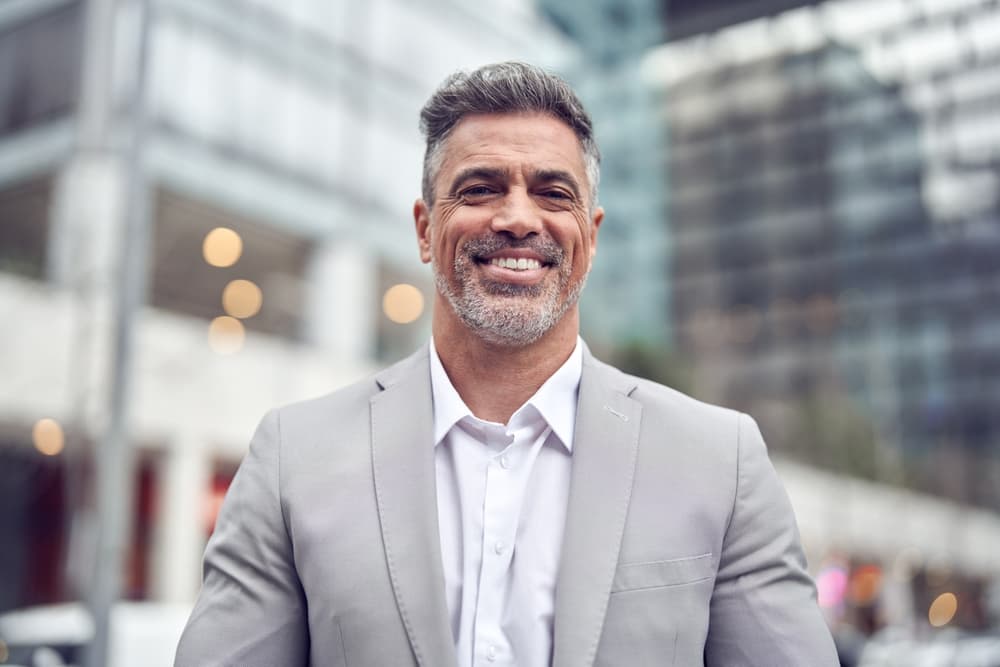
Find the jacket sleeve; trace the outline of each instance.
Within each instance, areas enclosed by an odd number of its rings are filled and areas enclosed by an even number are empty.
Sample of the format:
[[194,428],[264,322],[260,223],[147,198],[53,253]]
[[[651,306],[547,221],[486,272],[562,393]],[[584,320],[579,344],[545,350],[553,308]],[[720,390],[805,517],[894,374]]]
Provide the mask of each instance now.
[[292,667],[308,664],[309,638],[304,594],[294,566],[291,542],[284,517],[279,488],[280,470],[280,424],[278,412],[271,412],[262,420],[222,505],[215,530],[206,548],[202,589],[180,640],[174,667],[205,667],[218,665],[263,666],[283,665]]
[[777,667],[836,667],[839,663],[830,633],[816,603],[815,587],[805,568],[805,560],[790,502],[768,458],[765,445],[756,423],[747,415],[740,415],[738,422],[737,486],[732,513],[723,544],[716,584],[711,601],[709,631],[705,651],[705,664],[710,667],[738,665]]

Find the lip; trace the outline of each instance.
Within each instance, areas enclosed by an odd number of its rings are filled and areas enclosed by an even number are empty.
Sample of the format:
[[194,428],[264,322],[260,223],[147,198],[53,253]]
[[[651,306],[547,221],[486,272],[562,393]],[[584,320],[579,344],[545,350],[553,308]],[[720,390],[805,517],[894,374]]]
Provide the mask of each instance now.
[[499,282],[524,285],[532,285],[542,280],[550,268],[547,264],[537,269],[533,269],[517,270],[499,267],[488,263],[478,263],[480,268],[489,279]]

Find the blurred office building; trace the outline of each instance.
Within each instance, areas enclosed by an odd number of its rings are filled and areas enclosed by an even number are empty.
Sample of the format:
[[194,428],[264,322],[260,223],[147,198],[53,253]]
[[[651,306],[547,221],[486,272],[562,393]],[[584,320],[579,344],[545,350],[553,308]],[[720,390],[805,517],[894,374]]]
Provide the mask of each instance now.
[[[670,42],[649,52],[642,66],[647,81],[658,90],[660,114],[670,136],[663,154],[669,176],[671,327],[678,355],[689,364],[692,389],[698,397],[747,410],[759,418],[777,459],[802,462],[855,479],[829,488],[829,497],[821,501],[816,484],[800,486],[815,470],[787,478],[806,537],[851,555],[832,570],[873,561],[886,573],[905,560],[919,609],[926,609],[948,585],[963,587],[960,625],[983,628],[991,622],[980,601],[1000,574],[994,554],[1000,501],[1000,354],[1000,120],[1000,13],[995,3],[971,1],[845,0],[822,3],[675,3]],[[868,631],[887,621],[885,608],[862,623]],[[911,492],[944,499],[936,504],[903,500]],[[863,483],[858,478],[909,488],[909,493]],[[864,539],[849,537],[864,524]]]
[[[668,67],[701,49],[702,64],[664,85],[662,107],[670,129],[671,225],[676,256],[672,280],[677,341],[698,367],[698,386],[715,401],[746,406],[761,415],[789,410],[800,396],[821,396],[829,410],[845,399],[876,420],[871,451],[844,451],[821,442],[805,443],[785,427],[782,448],[818,464],[879,480],[899,473],[912,485],[965,502],[1000,509],[1000,423],[994,405],[1000,386],[994,343],[1000,322],[997,184],[1000,129],[984,130],[997,111],[984,77],[1000,72],[975,46],[978,21],[996,14],[990,5],[929,17],[911,2],[913,15],[869,38],[879,40],[882,61],[876,66],[863,46],[845,39],[814,41],[807,49],[780,40],[798,23],[831,32],[843,7],[832,4],[725,30],[699,42],[696,38],[672,44],[654,57]],[[928,31],[942,34],[945,44],[926,45]]]
[[[258,419],[273,406],[326,392],[416,348],[428,331],[429,272],[418,260],[410,210],[419,190],[423,146],[417,128],[418,109],[446,73],[486,62],[516,58],[557,66],[571,50],[527,2],[491,2],[485,7],[448,3],[227,0],[131,0],[126,1],[12,0],[0,4],[0,311],[6,314],[0,337],[0,573],[0,610],[78,597],[93,569],[93,513],[98,445],[126,405],[134,449],[133,506],[126,597],[190,602],[200,582],[200,555],[222,496]],[[112,394],[124,385],[129,394],[116,404]],[[137,292],[140,305],[132,318],[126,317]],[[132,380],[115,384],[116,373]]]
[[582,56],[567,64],[564,74],[573,84],[591,114],[602,155],[599,202],[607,213],[599,235],[599,254],[588,278],[586,297],[581,300],[582,334],[596,351],[612,357],[616,349],[647,343],[663,354],[670,318],[670,265],[669,229],[664,225],[667,209],[666,169],[662,159],[667,137],[656,92],[638,74],[645,55],[666,38],[657,0],[605,0],[581,3],[570,0],[539,0],[539,4],[548,19],[574,41]]

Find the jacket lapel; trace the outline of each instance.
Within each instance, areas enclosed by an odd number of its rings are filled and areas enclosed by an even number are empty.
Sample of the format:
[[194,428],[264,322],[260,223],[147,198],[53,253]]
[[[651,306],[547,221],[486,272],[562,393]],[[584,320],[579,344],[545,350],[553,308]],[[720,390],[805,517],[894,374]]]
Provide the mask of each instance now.
[[570,494],[555,596],[554,645],[553,667],[590,667],[595,657],[616,567],[630,499],[640,430],[641,405],[628,396],[635,387],[634,380],[616,370],[593,359],[585,348],[573,448]]
[[374,482],[388,569],[400,614],[418,663],[424,667],[440,667],[457,663],[445,597],[443,568],[440,550],[433,443],[433,410],[427,353],[425,349],[380,374],[376,379],[383,390],[371,398],[372,461]]

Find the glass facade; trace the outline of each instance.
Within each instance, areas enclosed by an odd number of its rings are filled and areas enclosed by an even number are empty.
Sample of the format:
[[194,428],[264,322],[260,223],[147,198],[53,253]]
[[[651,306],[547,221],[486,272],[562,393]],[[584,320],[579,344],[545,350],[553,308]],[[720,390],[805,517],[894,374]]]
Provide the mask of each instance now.
[[580,49],[580,57],[563,68],[563,74],[571,81],[591,114],[602,157],[599,202],[607,213],[600,231],[598,251],[581,305],[583,336],[596,348],[608,354],[626,348],[646,349],[659,346],[670,327],[667,281],[671,259],[669,228],[663,225],[667,204],[663,155],[667,148],[664,127],[652,89],[638,75],[644,53],[664,39],[659,4],[650,0],[608,1],[578,3],[561,0],[545,0],[540,3],[548,16],[572,38]]
[[0,25],[0,136],[69,114],[74,106],[79,79],[79,67],[81,2],[64,3],[51,10],[8,25]]
[[[967,63],[949,60],[945,46],[940,54],[909,53],[907,45],[932,27],[955,31],[956,22],[986,9],[968,6],[928,17],[921,12],[850,40],[808,42],[800,49],[776,27],[795,21],[832,31],[843,3],[830,3],[668,45],[648,61],[662,77],[661,110],[669,128],[670,226],[675,250],[671,282],[677,350],[693,365],[695,391],[710,400],[740,407],[760,416],[772,446],[800,459],[860,476],[899,483],[992,508],[1000,507],[1000,419],[994,407],[1000,389],[995,332],[1000,324],[998,211],[996,194],[995,139],[985,132],[977,149],[959,142],[995,95],[986,88],[973,92],[962,83],[973,75]],[[696,51],[702,60],[685,71],[678,63]],[[753,30],[769,42],[750,48]],[[981,78],[990,66],[985,62],[971,66]],[[740,36],[743,53],[727,48]],[[960,101],[953,93],[961,88],[970,96]]]

